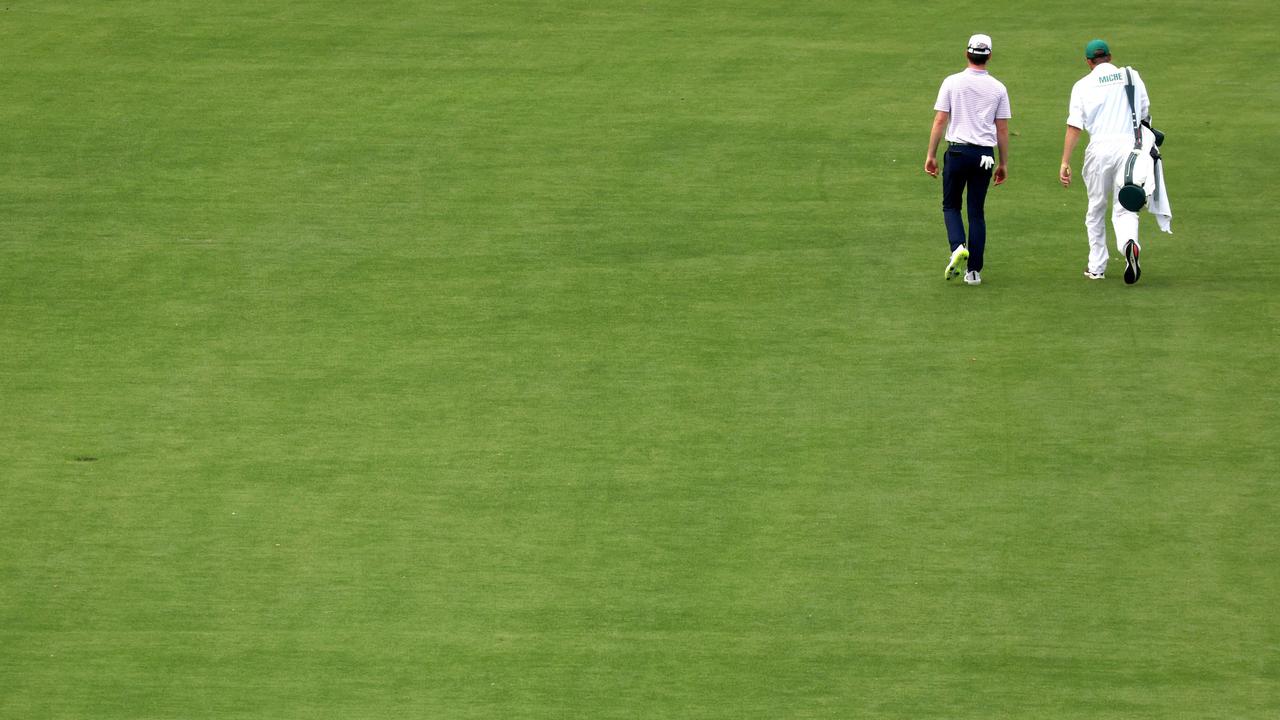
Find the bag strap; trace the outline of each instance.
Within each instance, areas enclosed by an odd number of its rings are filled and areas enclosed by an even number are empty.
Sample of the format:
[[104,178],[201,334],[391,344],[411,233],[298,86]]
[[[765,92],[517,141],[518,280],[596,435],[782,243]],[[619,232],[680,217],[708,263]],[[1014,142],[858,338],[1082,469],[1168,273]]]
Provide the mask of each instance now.
[[1137,160],[1139,156],[1139,152],[1135,150],[1130,153],[1124,167],[1124,185],[1134,185],[1134,171]]
[[1141,130],[1141,126],[1136,112],[1135,93],[1135,87],[1133,83],[1130,68],[1126,66],[1125,70],[1126,76],[1126,83],[1125,88],[1130,107],[1132,128],[1135,136],[1135,149],[1140,150],[1143,144]]

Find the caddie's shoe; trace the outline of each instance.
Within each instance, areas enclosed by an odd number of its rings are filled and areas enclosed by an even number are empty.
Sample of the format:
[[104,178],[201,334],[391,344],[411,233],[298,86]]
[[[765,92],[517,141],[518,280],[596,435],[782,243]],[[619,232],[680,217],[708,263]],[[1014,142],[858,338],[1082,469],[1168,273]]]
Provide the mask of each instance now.
[[1105,274],[1100,272],[1096,273],[1088,269],[1086,269],[1083,274],[1086,278],[1093,280],[1100,280],[1105,278]]
[[1141,273],[1139,261],[1139,248],[1136,242],[1131,240],[1126,243],[1125,248],[1125,260],[1126,264],[1124,274],[1124,282],[1127,284],[1134,284],[1139,280]]
[[978,285],[982,283],[979,271],[967,271],[964,277],[964,282],[969,285]]
[[969,250],[963,245],[955,249],[950,256],[950,261],[946,268],[944,275],[944,279],[948,281],[961,275],[969,257]]

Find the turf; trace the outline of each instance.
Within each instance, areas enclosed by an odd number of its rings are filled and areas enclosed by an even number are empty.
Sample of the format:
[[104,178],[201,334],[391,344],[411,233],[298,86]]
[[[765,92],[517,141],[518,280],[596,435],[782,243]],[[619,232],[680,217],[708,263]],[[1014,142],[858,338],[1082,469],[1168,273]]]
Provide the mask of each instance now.
[[[1143,20],[1038,1],[985,9],[986,25],[957,24],[952,4],[884,2],[178,2],[11,0],[0,16],[0,539],[0,718],[1270,718],[1280,715],[1280,489],[1276,488],[1280,314],[1272,162],[1280,89],[1272,2],[1166,3]],[[1096,35],[1144,73],[1166,144],[1175,236],[1145,218],[1142,283],[1082,280],[1084,189],[1055,183],[1070,84],[1086,71],[1080,48]],[[946,254],[937,183],[920,171],[938,82],[962,67],[962,41],[975,30],[994,36],[993,73],[1009,85],[1014,109],[1011,181],[990,193],[988,262],[981,288],[942,282]]]

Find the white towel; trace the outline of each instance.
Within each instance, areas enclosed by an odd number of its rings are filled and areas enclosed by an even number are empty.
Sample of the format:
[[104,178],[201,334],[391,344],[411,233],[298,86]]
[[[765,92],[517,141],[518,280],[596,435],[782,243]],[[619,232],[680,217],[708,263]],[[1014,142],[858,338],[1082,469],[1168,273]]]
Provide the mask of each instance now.
[[1172,213],[1163,172],[1163,161],[1154,163],[1155,186],[1149,195],[1148,210],[1156,218],[1159,229],[1172,235],[1171,225]]
[[1163,161],[1155,162],[1149,153],[1154,144],[1154,135],[1148,128],[1143,127],[1143,149],[1134,168],[1134,182],[1142,185],[1148,196],[1146,208],[1155,218],[1161,231],[1172,234],[1171,225],[1172,213],[1163,172]]

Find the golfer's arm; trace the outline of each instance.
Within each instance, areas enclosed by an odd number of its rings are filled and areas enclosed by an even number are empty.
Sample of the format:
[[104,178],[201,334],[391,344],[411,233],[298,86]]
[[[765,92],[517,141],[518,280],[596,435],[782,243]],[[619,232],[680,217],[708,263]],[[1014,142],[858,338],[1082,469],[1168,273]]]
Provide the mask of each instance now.
[[1064,145],[1062,159],[1061,161],[1062,165],[1069,166],[1071,161],[1072,156],[1081,134],[1081,129],[1067,124],[1064,140]]
[[1009,146],[1008,119],[996,119],[995,122],[997,138],[997,145],[999,153],[999,166],[1006,167],[1007,165]]
[[937,111],[931,130],[929,143],[926,156],[928,158],[936,158],[937,149],[943,137],[949,118],[949,113],[944,111]]

